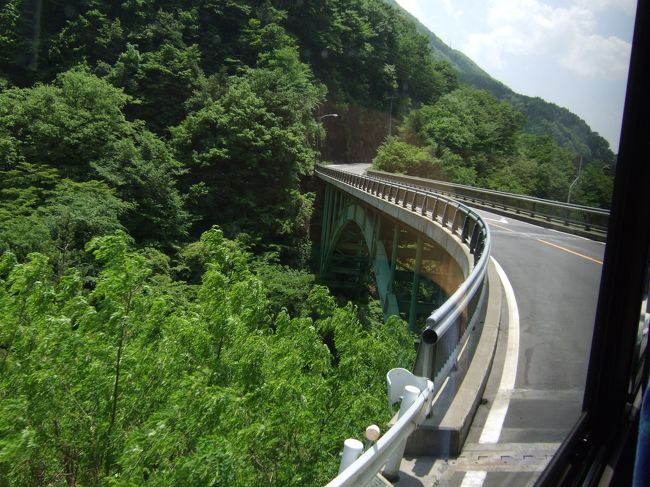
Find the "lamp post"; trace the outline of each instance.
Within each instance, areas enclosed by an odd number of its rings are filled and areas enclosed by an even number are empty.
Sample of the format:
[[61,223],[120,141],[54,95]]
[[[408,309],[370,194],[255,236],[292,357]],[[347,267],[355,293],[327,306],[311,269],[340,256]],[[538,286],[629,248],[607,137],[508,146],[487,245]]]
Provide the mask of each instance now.
[[390,101],[389,114],[388,112],[389,117],[388,136],[390,137],[392,134],[392,114],[393,100],[399,98],[396,96],[389,96],[388,98]]
[[[336,118],[339,116],[337,113],[329,113],[318,117],[318,121],[320,121],[324,119],[325,118],[331,117]],[[320,154],[321,146],[321,133],[319,129],[318,134],[318,145],[317,147]]]
[[581,154],[579,161],[579,168],[577,176],[573,182],[571,184],[568,191],[567,202],[568,203],[570,203],[571,193],[573,187],[579,179],[581,174],[582,160],[582,156]]

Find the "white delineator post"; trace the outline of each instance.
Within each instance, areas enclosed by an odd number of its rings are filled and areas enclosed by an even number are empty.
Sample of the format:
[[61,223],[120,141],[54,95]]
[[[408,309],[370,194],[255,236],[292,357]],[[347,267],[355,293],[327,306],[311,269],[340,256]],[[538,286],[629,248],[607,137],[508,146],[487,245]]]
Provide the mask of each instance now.
[[363,444],[361,441],[354,439],[346,439],[344,442],[344,447],[343,452],[341,456],[340,467],[338,473],[339,474],[347,468],[360,456],[363,451]]
[[[387,480],[393,482],[399,479],[399,470],[406,446],[406,440],[404,440],[397,448],[387,463],[382,474]],[[398,419],[402,417],[407,410],[415,403],[421,391],[416,387],[408,384],[404,389],[403,397],[400,405],[400,409],[398,415]]]

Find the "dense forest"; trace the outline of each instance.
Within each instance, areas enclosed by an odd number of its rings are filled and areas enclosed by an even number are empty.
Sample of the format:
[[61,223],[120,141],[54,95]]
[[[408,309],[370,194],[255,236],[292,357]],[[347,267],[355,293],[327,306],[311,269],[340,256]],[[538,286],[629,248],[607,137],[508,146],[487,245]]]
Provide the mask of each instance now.
[[[550,137],[561,147],[588,160],[596,160],[611,164],[616,161],[607,141],[600,135],[592,131],[585,121],[567,109],[546,101],[538,97],[530,97],[515,92],[505,85],[492,77],[461,52],[450,47],[408,12],[400,11],[415,24],[418,31],[429,39],[432,55],[435,59],[448,62],[457,70],[459,81],[475,88],[488,91],[500,100],[509,102],[525,115],[524,130],[528,133]],[[390,5],[400,8],[395,0],[384,0]]]
[[[385,377],[387,367],[413,364],[413,339],[397,317],[386,322],[374,303],[340,304],[311,274],[310,222],[315,194],[305,191],[325,133],[319,119],[330,104],[363,106],[368,114],[382,105],[385,95],[434,102],[455,82],[451,70],[430,60],[427,44],[397,12],[375,2],[328,2],[323,4],[217,0],[186,2],[40,2],[9,0],[0,13],[0,485],[321,485],[335,476],[343,439],[361,435],[369,423],[385,424],[392,413],[386,406]],[[409,90],[396,90],[409,81]]]
[[384,393],[386,368],[413,364],[413,339],[395,316],[385,323],[373,300],[349,305],[336,299],[314,276],[310,227],[316,199],[310,177],[318,159],[371,159],[390,132],[400,133],[383,144],[377,157],[398,170],[526,192],[527,175],[536,170],[535,189],[563,199],[564,179],[576,167],[571,155],[550,139],[524,133],[521,112],[463,84],[450,63],[433,57],[428,38],[400,11],[378,0],[289,1],[285,0],[193,0],[57,1],[7,0],[0,12],[0,485],[322,485],[336,473],[341,442],[350,435],[360,437],[368,423],[384,424],[390,416]]
[[563,148],[550,136],[531,134],[524,130],[525,117],[508,102],[500,101],[488,92],[467,86],[462,86],[431,104],[427,104],[411,111],[405,118],[398,136],[389,138],[380,147],[373,164],[376,169],[430,178],[559,201],[575,203],[596,207],[609,208],[613,185],[613,164],[611,160],[588,159]]

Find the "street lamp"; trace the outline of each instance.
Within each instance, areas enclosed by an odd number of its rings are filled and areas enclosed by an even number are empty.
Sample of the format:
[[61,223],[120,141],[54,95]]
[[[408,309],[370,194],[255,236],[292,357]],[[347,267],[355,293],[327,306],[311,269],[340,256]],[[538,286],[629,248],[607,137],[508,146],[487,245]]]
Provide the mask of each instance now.
[[389,138],[392,134],[392,114],[393,100],[399,98],[396,96],[391,96],[387,97],[390,100],[389,117],[388,137],[389,135]]
[[579,168],[577,176],[573,182],[571,184],[568,191],[567,202],[568,203],[570,203],[571,193],[573,187],[579,179],[581,174],[582,162],[582,155],[580,155],[579,166]]
[[[329,113],[319,117],[318,120],[320,121],[325,118],[330,117],[331,117],[335,118],[339,116],[337,113]],[[321,147],[321,133],[319,128],[318,135],[318,141],[317,148],[320,153]]]

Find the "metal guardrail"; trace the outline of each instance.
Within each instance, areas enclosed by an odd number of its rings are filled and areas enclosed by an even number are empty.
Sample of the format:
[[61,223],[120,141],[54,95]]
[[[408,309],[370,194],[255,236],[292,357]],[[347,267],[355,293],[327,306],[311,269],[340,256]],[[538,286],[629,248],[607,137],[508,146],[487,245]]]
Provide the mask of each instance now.
[[609,210],[567,203],[526,196],[427,179],[390,173],[369,169],[368,174],[372,177],[393,181],[397,181],[415,187],[425,188],[458,200],[481,205],[487,208],[504,210],[515,215],[523,215],[540,220],[559,224],[568,228],[579,227],[589,232],[606,233],[608,228]]
[[420,393],[415,401],[389,430],[370,448],[361,455],[357,460],[344,470],[334,479],[328,483],[326,487],[360,487],[367,486],[393,457],[397,453],[402,456],[404,452],[399,450],[409,436],[425,418],[431,402],[434,397],[433,383],[429,381],[429,386]]
[[457,239],[460,245],[464,245],[474,257],[474,266],[465,280],[446,302],[431,314],[424,329],[414,371],[416,375],[434,379],[420,394],[415,402],[377,443],[331,482],[327,487],[350,486],[364,486],[378,473],[392,455],[396,454],[399,450],[413,430],[421,423],[444,379],[450,372],[462,346],[479,320],[486,297],[486,282],[491,239],[488,227],[479,215],[467,206],[450,198],[420,189],[374,177],[354,174],[323,166],[317,166],[316,174],[322,176],[324,180],[332,179],[419,214],[435,225],[441,226]]

